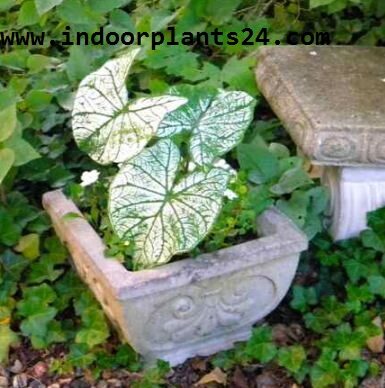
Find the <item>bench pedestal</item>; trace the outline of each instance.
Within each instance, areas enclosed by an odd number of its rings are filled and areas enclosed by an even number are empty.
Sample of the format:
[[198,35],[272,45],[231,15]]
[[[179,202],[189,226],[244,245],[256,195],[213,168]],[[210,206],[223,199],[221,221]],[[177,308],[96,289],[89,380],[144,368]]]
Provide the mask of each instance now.
[[330,190],[330,232],[335,241],[354,237],[367,227],[366,217],[368,212],[375,210],[381,207],[385,206],[385,169],[379,168],[343,167],[324,167],[321,180]]

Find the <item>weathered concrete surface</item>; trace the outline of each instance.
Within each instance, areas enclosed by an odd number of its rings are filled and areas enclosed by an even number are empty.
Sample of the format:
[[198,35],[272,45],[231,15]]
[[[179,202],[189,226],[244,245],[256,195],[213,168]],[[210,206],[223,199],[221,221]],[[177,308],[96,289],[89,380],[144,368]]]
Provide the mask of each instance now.
[[329,188],[331,200],[330,207],[330,233],[336,241],[350,238],[358,236],[361,232],[367,228],[367,213],[381,207],[385,206],[385,168],[337,167],[323,167],[322,183]]
[[279,47],[264,47],[259,50],[256,76],[260,89],[296,143],[315,164],[354,166],[380,166],[385,164],[385,48],[375,48],[343,46],[281,46]]
[[183,362],[187,358],[197,355],[207,355],[231,347],[235,341],[245,340],[250,336],[252,325],[273,310],[285,295],[293,279],[297,266],[300,252],[307,248],[307,238],[287,218],[274,209],[268,210],[258,219],[261,238],[209,254],[164,265],[156,269],[129,273],[118,261],[104,257],[105,246],[97,234],[84,218],[63,219],[63,215],[74,212],[80,214],[76,206],[58,190],[44,194],[43,204],[50,216],[58,235],[70,251],[74,264],[83,280],[89,285],[110,319],[129,343],[151,363],[158,358],[167,360],[173,365]]

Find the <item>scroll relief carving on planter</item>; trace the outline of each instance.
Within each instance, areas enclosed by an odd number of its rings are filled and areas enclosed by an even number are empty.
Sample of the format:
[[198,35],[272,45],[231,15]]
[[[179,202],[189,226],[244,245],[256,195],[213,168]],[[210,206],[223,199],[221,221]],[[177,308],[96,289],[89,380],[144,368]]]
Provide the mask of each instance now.
[[243,272],[228,278],[211,279],[204,284],[191,285],[176,296],[170,298],[155,307],[145,328],[145,334],[147,341],[153,347],[163,347],[172,344],[200,341],[202,336],[208,336],[212,333],[218,334],[218,330],[227,331],[237,327],[247,326],[261,318],[276,302],[278,295],[275,283],[271,278],[257,274],[247,275]]

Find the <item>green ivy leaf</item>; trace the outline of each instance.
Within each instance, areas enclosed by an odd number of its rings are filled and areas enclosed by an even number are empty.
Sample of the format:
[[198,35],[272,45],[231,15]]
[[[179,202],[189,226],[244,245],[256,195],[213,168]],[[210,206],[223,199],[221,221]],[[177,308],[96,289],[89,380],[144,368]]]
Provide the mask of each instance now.
[[[0,63],[1,65],[13,70],[21,70],[25,68],[26,68],[26,66],[27,60],[30,54],[28,50],[20,48],[18,48],[8,53],[1,54],[0,59]],[[2,93],[1,91],[0,96]]]
[[61,323],[56,320],[52,320],[52,321],[48,323],[47,329],[47,333],[44,339],[45,344],[42,346],[47,347],[51,344],[56,343],[62,343],[67,341],[68,337],[67,333],[63,330]]
[[38,234],[29,234],[24,236],[20,239],[18,244],[15,248],[16,251],[22,253],[24,257],[28,259],[33,260],[40,256],[40,238]]
[[37,286],[26,288],[23,293],[24,299],[19,302],[18,307],[20,314],[26,317],[31,316],[40,311],[44,312],[45,307],[46,307],[55,300],[57,296],[54,291],[51,287],[44,283],[44,284]]
[[58,312],[57,309],[49,305],[57,298],[57,297],[54,291],[51,287],[44,283],[38,286],[26,288],[23,293],[23,299],[17,303],[18,312],[25,318],[21,323],[20,328],[23,334],[30,336],[33,344],[36,348],[41,348],[46,346],[46,338],[48,331],[48,326]]
[[283,175],[280,178],[277,184],[274,185],[270,188],[271,192],[277,195],[281,195],[290,193],[299,188],[312,184],[313,182],[305,171],[301,168],[295,168],[285,171]]
[[118,9],[116,9],[111,12],[110,17],[110,22],[112,26],[119,28],[124,28],[125,31],[130,32],[135,32],[135,25],[129,13],[122,11],[124,10]]
[[304,225],[306,220],[307,212],[308,207],[310,200],[308,193],[303,191],[298,190],[294,192],[289,200],[279,199],[276,204],[278,208],[292,219],[301,229]]
[[278,168],[279,166],[277,157],[269,151],[265,145],[259,144],[248,144],[242,143],[237,148],[237,158],[242,170],[249,171],[249,180],[255,184],[259,184],[267,182],[273,179],[278,173]]
[[222,69],[221,74],[221,81],[227,85],[232,89],[245,91],[251,95],[255,95],[259,93],[258,92],[256,84],[255,77],[252,70],[255,66],[254,60],[250,60],[250,58],[245,58],[239,59],[235,56],[232,56],[225,64]]
[[117,8],[119,8],[127,5],[132,1],[130,0],[111,0],[107,1],[103,0],[89,0],[88,3],[91,9],[96,12],[101,13],[107,13]]
[[339,360],[358,360],[360,357],[362,347],[366,344],[366,339],[362,332],[357,331],[353,331],[349,323],[344,323],[339,325],[331,335],[328,344],[330,348],[335,349],[339,351]]
[[380,235],[383,230],[384,230],[385,226],[385,207],[381,208],[367,214],[368,226],[371,228]]
[[127,344],[124,344],[119,346],[115,356],[114,358],[117,364],[126,368],[133,372],[137,371],[140,367],[138,353],[135,352],[132,347]]
[[16,109],[16,104],[14,103],[8,106],[0,111],[0,142],[2,142],[9,138],[11,136],[15,129],[17,124]]
[[220,26],[227,22],[231,19],[233,13],[240,4],[242,0],[221,0],[220,3],[216,0],[206,0],[204,3],[204,7],[201,11],[201,16],[208,19],[212,24]]
[[353,259],[348,259],[343,261],[343,265],[345,268],[350,280],[353,284],[356,284],[361,278],[365,278],[368,274],[368,270],[367,265],[361,263],[357,260]]
[[45,69],[50,65],[52,60],[50,57],[43,55],[38,54],[34,54],[29,57],[27,61],[27,65],[29,69],[29,74],[34,74],[39,72]]
[[28,163],[31,161],[36,159],[40,157],[39,153],[25,140],[22,137],[20,131],[16,130],[12,135],[12,136],[5,141],[4,145],[13,151],[14,155],[14,160],[13,164],[17,167]]
[[359,301],[364,303],[368,303],[372,302],[375,297],[371,291],[370,292],[369,286],[368,284],[362,285],[358,285],[348,284],[346,287],[348,298],[348,300],[352,302]]
[[290,304],[291,307],[301,312],[304,312],[308,310],[309,306],[316,305],[318,301],[317,293],[314,287],[308,287],[306,288],[298,285],[294,285],[292,291],[293,295]]
[[93,69],[93,65],[92,58],[89,51],[86,46],[81,46],[75,45],[70,47],[69,52],[69,58],[66,65],[66,71],[69,78],[72,82],[77,82],[81,80],[89,74]]
[[28,283],[41,283],[47,280],[53,283],[64,271],[64,269],[55,269],[55,263],[52,262],[50,256],[45,256],[37,262],[32,266],[30,271],[28,274]]
[[264,326],[254,328],[252,336],[246,345],[245,352],[248,356],[261,362],[266,363],[272,360],[276,356],[277,352],[277,348],[272,342],[272,337],[271,328]]
[[66,249],[61,242],[56,236],[52,236],[50,237],[45,239],[44,243],[44,247],[48,252],[49,257],[50,261],[51,262],[55,264],[61,264],[65,263],[68,255],[68,253]]
[[0,12],[2,12],[6,11],[11,8],[15,5],[16,5],[16,0],[3,0],[0,5]]
[[85,286],[74,272],[71,271],[66,273],[63,277],[56,281],[54,287],[55,287],[55,291],[60,297],[55,302],[54,306],[60,311],[61,311],[68,307],[70,301],[79,297],[79,295],[84,295],[86,290]]
[[[337,382],[339,377],[339,373],[334,373],[334,370],[326,370],[316,365],[316,366],[312,367],[311,370],[310,374],[311,378],[312,386],[318,388],[327,388],[333,386],[335,386]],[[338,363],[334,362],[332,364],[334,369],[335,368],[339,368],[339,367]]]
[[13,165],[15,160],[15,155],[12,149],[7,148],[1,149],[0,150],[0,185],[4,179]]
[[5,362],[8,358],[8,354],[10,346],[15,345],[19,342],[18,336],[11,329],[8,325],[0,322],[0,362]]
[[[25,320],[23,320],[20,326],[21,329],[24,334],[33,337],[38,337],[37,338],[46,336],[48,329],[48,325],[56,315],[57,311],[54,307],[46,307],[43,309],[45,310],[41,309],[33,314],[29,315]],[[44,346],[44,343],[41,345]]]
[[70,364],[71,365],[75,367],[85,368],[92,364],[95,360],[96,359],[96,355],[90,351],[89,347],[86,344],[82,343],[80,344],[72,344],[70,347],[70,351],[67,357],[67,359]]
[[7,246],[12,246],[16,244],[19,240],[21,236],[21,229],[20,225],[16,224],[14,219],[9,212],[1,208],[0,209],[0,243],[1,243]]
[[304,225],[302,229],[306,234],[310,240],[318,233],[324,229],[323,214],[328,207],[329,203],[329,195],[328,191],[325,187],[321,187],[317,186],[307,190],[307,195],[309,198],[309,203],[307,207],[307,212]]
[[378,275],[374,275],[368,277],[369,288],[371,292],[384,298],[385,298],[385,277]]
[[38,22],[39,20],[39,15],[37,12],[36,7],[34,1],[31,0],[23,2],[18,15],[18,24],[21,26],[29,26],[34,24]]
[[[189,51],[186,46],[178,45],[173,46],[163,45],[159,45],[156,50],[152,50],[147,53],[144,63],[151,69],[157,70],[158,69],[164,69],[166,73],[170,75],[182,77],[188,80],[193,79],[200,75],[200,65],[198,59],[198,54]],[[174,60],[178,57],[178,61]]]
[[314,8],[331,4],[335,2],[335,0],[310,0],[309,4],[309,8],[311,9]]
[[82,314],[82,322],[84,327],[79,330],[76,335],[75,339],[76,343],[83,343],[87,344],[89,348],[93,347],[104,342],[108,338],[110,334],[108,328],[103,312],[99,308],[93,307],[89,307]]
[[[293,159],[291,158],[290,157],[290,151],[285,145],[278,143],[273,142],[269,144],[269,151],[282,161],[283,160],[287,161],[287,160],[291,161]],[[285,171],[289,168],[281,168],[282,171]],[[302,164],[302,160],[300,159],[299,158],[300,164]]]
[[38,15],[40,16],[46,13],[56,6],[61,4],[64,1],[62,0],[35,0],[35,4]]
[[[15,254],[13,251],[7,249],[0,257],[0,263],[5,272],[7,278],[14,281],[18,281],[20,279],[21,275],[25,268],[29,265],[29,261],[20,255]],[[2,214],[0,210],[0,226],[1,224],[1,218]],[[1,235],[1,228],[0,230],[0,237]]]
[[385,252],[385,245],[379,235],[372,230],[364,230],[361,234],[361,239],[364,246],[375,250],[381,252]]
[[74,305],[76,313],[76,314],[81,316],[89,307],[93,307],[97,306],[96,303],[95,299],[90,291],[85,291],[87,292],[84,292],[75,300]]
[[297,373],[300,369],[306,359],[306,354],[305,350],[303,346],[297,345],[292,346],[284,348],[280,348],[278,352],[278,362],[279,364],[293,373]]
[[340,377],[340,366],[335,360],[337,354],[338,353],[325,346],[323,347],[321,355],[315,363],[310,372],[311,381],[314,387],[324,388],[332,386],[335,386]]
[[32,111],[36,112],[40,112],[45,109],[47,108],[47,107],[50,103],[52,99],[52,94],[44,90],[38,90],[34,89],[27,93],[25,100],[25,102],[28,108]]
[[101,15],[91,9],[87,2],[84,2],[80,0],[63,0],[57,8],[57,13],[60,18],[64,21],[71,24],[90,25],[94,25],[97,23],[104,24],[105,20]]
[[75,342],[86,344],[89,349],[104,342],[109,336],[109,331],[107,322],[103,312],[90,292],[83,292],[80,297],[73,296],[77,299],[74,304],[76,313],[81,316],[82,324],[82,328],[76,333]]

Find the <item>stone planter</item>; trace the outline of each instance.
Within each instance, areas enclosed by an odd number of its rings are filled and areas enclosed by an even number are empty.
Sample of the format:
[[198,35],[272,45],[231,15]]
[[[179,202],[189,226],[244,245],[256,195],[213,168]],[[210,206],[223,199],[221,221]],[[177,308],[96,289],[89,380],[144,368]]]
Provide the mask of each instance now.
[[62,218],[67,213],[80,213],[76,206],[58,190],[44,194],[43,204],[50,216],[59,237],[70,251],[75,267],[82,278],[89,286],[103,307],[104,311],[123,337],[150,363],[159,358],[169,361],[173,365],[183,362],[187,358],[197,355],[207,355],[232,347],[234,342],[245,340],[250,336],[252,325],[272,311],[284,297],[294,277],[301,251],[307,249],[307,238],[288,219],[273,208],[264,212],[258,220],[260,238],[193,259],[187,259],[168,264],[155,269],[132,272],[127,271],[118,261],[104,257],[105,245],[87,221],[81,217]]

